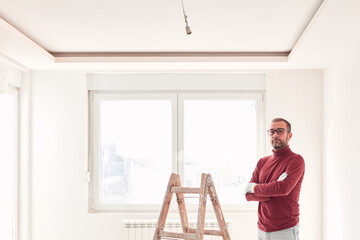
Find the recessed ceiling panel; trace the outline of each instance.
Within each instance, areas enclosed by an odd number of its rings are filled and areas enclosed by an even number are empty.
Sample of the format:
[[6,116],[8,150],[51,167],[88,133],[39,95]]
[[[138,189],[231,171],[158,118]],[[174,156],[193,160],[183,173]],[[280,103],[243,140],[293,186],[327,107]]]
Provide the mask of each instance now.
[[289,52],[294,46],[320,5],[323,0],[275,0],[271,1],[259,0],[224,0],[220,1],[208,0],[183,0],[190,27],[193,33],[186,36],[184,18],[182,10],[181,0],[89,0],[0,0],[0,17],[16,28],[51,53],[89,53],[96,52],[105,53],[128,52]]

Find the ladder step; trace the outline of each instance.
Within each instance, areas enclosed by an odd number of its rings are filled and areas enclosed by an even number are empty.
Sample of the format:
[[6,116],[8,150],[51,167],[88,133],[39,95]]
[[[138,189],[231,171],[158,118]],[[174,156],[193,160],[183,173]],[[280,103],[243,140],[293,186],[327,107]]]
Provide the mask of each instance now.
[[183,193],[196,194],[200,194],[200,188],[190,187],[172,187],[171,190],[171,192],[176,193]]
[[160,237],[171,238],[183,239],[196,240],[197,238],[196,239],[196,234],[190,233],[178,233],[172,232],[160,231]]
[[[210,235],[217,236],[221,236],[223,235],[221,231],[217,230],[210,230],[204,229],[204,235]],[[196,233],[196,229],[194,228],[190,228],[188,229],[189,233]]]

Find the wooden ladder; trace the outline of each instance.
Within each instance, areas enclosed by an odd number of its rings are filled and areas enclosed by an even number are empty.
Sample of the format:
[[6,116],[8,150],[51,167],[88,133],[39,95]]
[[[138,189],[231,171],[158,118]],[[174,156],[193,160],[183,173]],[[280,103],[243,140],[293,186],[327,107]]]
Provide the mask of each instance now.
[[[200,188],[182,187],[179,175],[174,173],[172,173],[170,177],[158,221],[153,240],[160,240],[163,238],[170,238],[192,240],[203,240],[203,236],[206,235],[222,236],[223,240],[230,240],[229,234],[217,195],[215,189],[212,179],[210,174],[203,173],[202,175]],[[163,230],[164,228],[172,197],[174,192],[176,195],[183,233],[168,232]],[[189,226],[187,214],[184,201],[184,194],[199,194],[199,202],[197,220],[197,228],[190,228]],[[209,194],[214,210],[220,230],[208,230],[204,229],[207,195]]]

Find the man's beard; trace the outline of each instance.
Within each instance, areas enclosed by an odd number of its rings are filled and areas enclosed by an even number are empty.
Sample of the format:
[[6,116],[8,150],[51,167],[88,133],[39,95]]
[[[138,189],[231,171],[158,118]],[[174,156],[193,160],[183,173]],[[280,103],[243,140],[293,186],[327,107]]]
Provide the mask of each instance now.
[[286,146],[287,144],[287,142],[282,141],[279,139],[273,139],[271,143],[273,147],[275,150],[280,149]]

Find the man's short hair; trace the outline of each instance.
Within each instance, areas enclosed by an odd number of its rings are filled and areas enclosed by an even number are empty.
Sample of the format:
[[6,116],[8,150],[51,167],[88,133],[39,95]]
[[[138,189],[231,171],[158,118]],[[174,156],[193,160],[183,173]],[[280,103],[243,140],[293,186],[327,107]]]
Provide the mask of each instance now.
[[281,121],[285,122],[289,131],[291,132],[291,126],[290,122],[289,122],[286,120],[282,118],[276,118],[271,121],[273,122],[281,122]]

